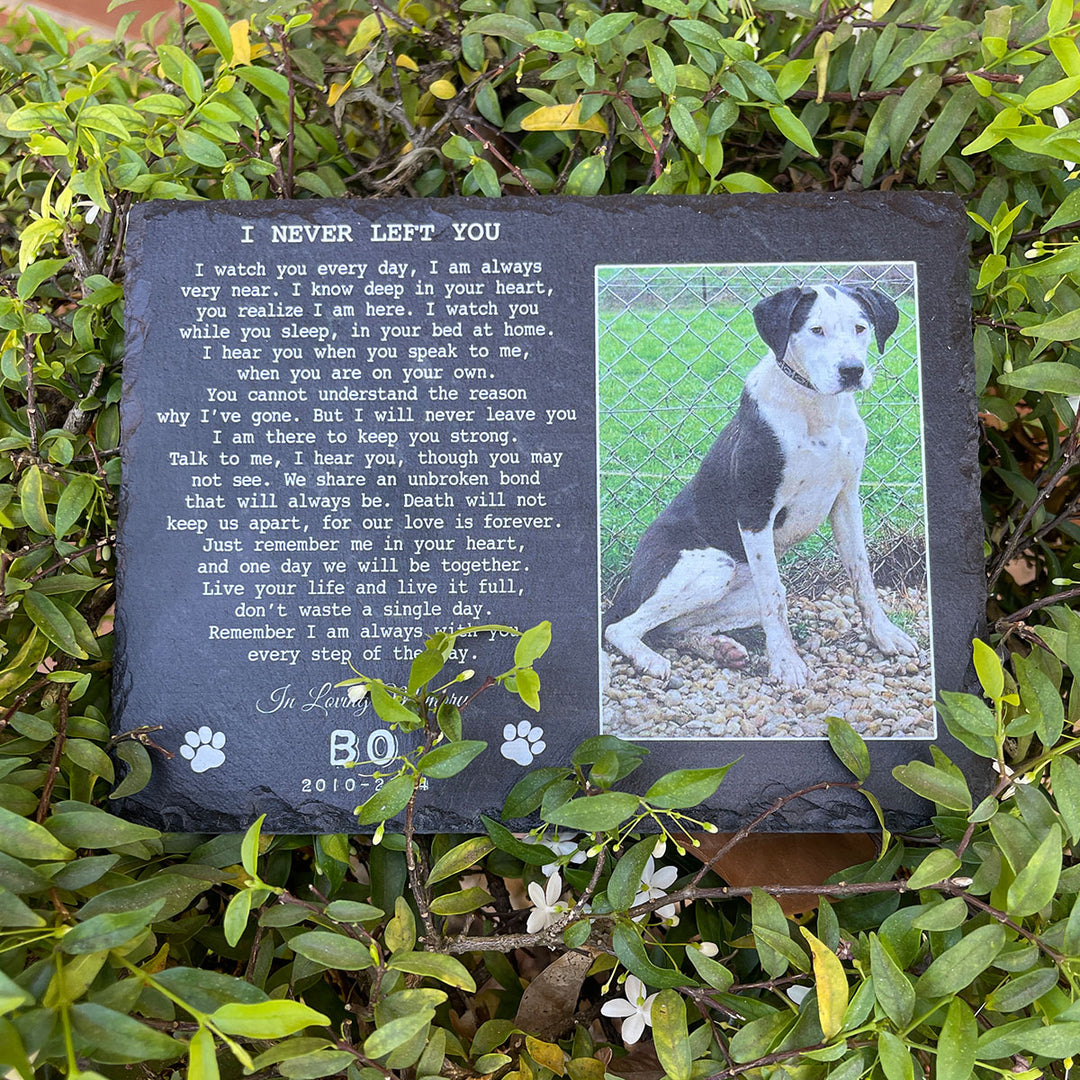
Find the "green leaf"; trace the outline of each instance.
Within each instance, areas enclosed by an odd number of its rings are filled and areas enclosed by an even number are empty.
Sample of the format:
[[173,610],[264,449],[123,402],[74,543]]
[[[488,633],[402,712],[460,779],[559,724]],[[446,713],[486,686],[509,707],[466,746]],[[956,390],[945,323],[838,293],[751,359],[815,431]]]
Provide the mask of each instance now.
[[94,1060],[112,1063],[136,1063],[148,1060],[171,1060],[180,1056],[185,1048],[184,1044],[140,1023],[131,1017],[96,1003],[84,1002],[73,1006],[70,1011],[71,1020],[74,1031],[92,1050],[86,1054]]
[[992,963],[1005,944],[1005,930],[999,923],[993,923],[973,930],[935,959],[917,981],[915,990],[919,996],[927,998],[940,998],[954,994],[968,986]]
[[231,947],[235,947],[245,932],[253,900],[253,890],[243,889],[232,897],[227,905],[223,920],[223,932],[227,942]]
[[686,954],[698,975],[705,983],[714,989],[726,992],[734,982],[734,976],[726,967],[710,957],[706,956],[701,950],[692,946],[688,946]]
[[686,976],[670,968],[662,968],[651,962],[636,926],[623,923],[618,923],[612,933],[612,948],[620,962],[632,973],[648,985],[661,989],[673,989],[686,984]]
[[260,1039],[278,1039],[315,1025],[321,1026],[330,1024],[329,1018],[300,1002],[285,1000],[272,1000],[258,1003],[229,1003],[222,1006],[207,1018],[218,1028],[228,1034]]
[[1074,760],[1065,755],[1057,755],[1051,763],[1050,770],[1051,786],[1056,804],[1068,831],[1071,841],[1075,843],[1080,834],[1080,768]]
[[528,844],[520,840],[502,825],[482,814],[480,818],[496,848],[529,865],[542,866],[553,861],[554,855],[550,849],[540,844]]
[[475,982],[464,965],[451,956],[428,952],[397,952],[390,958],[388,966],[392,969],[436,979],[448,985],[471,992],[476,990]]
[[0,806],[0,851],[20,859],[65,861],[75,857],[75,852],[54,837],[44,826]]
[[988,645],[976,638],[973,642],[973,654],[975,670],[985,694],[990,700],[997,701],[1002,697],[1004,690],[1004,671],[997,653]]
[[30,618],[46,637],[67,654],[80,659],[88,659],[89,653],[80,645],[75,629],[66,617],[57,602],[33,590],[23,593],[23,609]]
[[564,767],[545,767],[528,771],[512,788],[505,801],[502,813],[505,818],[514,819],[525,817],[540,807],[544,792],[552,784],[568,776],[568,769]]
[[241,860],[243,867],[252,879],[258,878],[257,865],[259,852],[261,827],[267,815],[263,814],[247,829],[241,843]]
[[[1039,362],[1002,374],[997,380],[1003,384],[1042,393],[1056,393],[1066,395],[1080,395],[1080,368],[1066,362]],[[1037,328],[1025,328],[1022,332],[1035,336],[1031,333]],[[1080,319],[1080,311],[1074,313]]]
[[625,911],[632,905],[635,897],[639,892],[645,867],[656,846],[656,837],[648,837],[640,841],[619,857],[608,883],[607,890],[608,901],[614,911]]
[[571,172],[567,179],[564,190],[566,195],[577,196],[590,196],[598,194],[606,176],[606,168],[602,155],[592,154],[579,162]]
[[443,701],[437,709],[436,720],[440,730],[446,738],[452,741],[460,741],[462,737],[462,719],[460,709],[450,701]]
[[653,806],[661,810],[682,809],[693,807],[711,798],[734,762],[717,768],[676,770],[661,777],[649,787],[643,798]]
[[978,1034],[976,1020],[969,1006],[960,998],[953,998],[950,1002],[938,1042],[936,1068],[936,1080],[968,1080],[973,1074]]
[[887,1031],[882,1031],[877,1035],[878,1055],[882,1070],[887,1080],[914,1080],[915,1072],[912,1057],[906,1046],[898,1037]]
[[1065,718],[1063,701],[1057,686],[1033,660],[1016,654],[1013,658],[1013,664],[1018,680],[1023,707],[1035,722],[1035,729],[1044,747],[1053,747],[1060,737]]
[[191,160],[206,167],[216,169],[225,165],[226,159],[224,152],[221,147],[211,140],[196,132],[185,128],[178,128],[176,132],[176,139],[182,153]]
[[906,1027],[912,1018],[915,1004],[915,994],[913,986],[888,949],[872,932],[869,937],[870,943],[870,954],[874,993],[886,1016],[899,1028]]
[[845,719],[838,717],[828,717],[827,722],[829,744],[833,751],[843,764],[860,782],[864,782],[870,774],[870,763],[869,752],[864,740]]
[[893,769],[892,774],[900,783],[922,797],[950,809],[968,812],[972,807],[971,796],[967,786],[963,779],[922,761],[915,761],[906,765],[898,766]]
[[770,110],[770,115],[779,130],[784,137],[804,151],[814,157],[819,156],[819,152],[808,129],[802,121],[792,111],[787,105],[781,105]]
[[79,521],[83,512],[97,493],[98,487],[93,477],[85,473],[77,473],[66,485],[59,498],[55,518],[56,535],[61,538],[67,535]]
[[925,71],[915,79],[904,91],[889,118],[888,135],[891,158],[894,164],[899,164],[901,156],[911,136],[925,111],[941,89],[942,81],[939,75]]
[[404,810],[412,796],[415,786],[414,777],[410,774],[402,774],[391,779],[384,783],[383,787],[357,808],[355,812],[358,824],[363,825],[373,824],[387,820]]
[[1052,900],[1060,877],[1062,865],[1062,839],[1060,826],[1053,824],[1032,857],[1020,870],[1008,889],[1006,907],[1007,912],[1014,918],[1036,914]]
[[913,890],[917,890],[946,879],[956,872],[961,864],[960,860],[953,851],[945,848],[939,848],[929,852],[912,874],[908,882],[908,887]]
[[679,101],[675,101],[670,105],[668,114],[673,130],[680,141],[692,154],[697,155],[702,152],[701,139],[701,134],[689,109]]
[[514,654],[514,667],[529,667],[542,657],[549,647],[551,642],[551,625],[550,621],[545,621],[523,632],[516,644]]
[[1041,967],[1009,980],[992,991],[986,999],[987,1008],[995,1012],[1007,1014],[1015,1014],[1052,990],[1059,978],[1057,970],[1052,967]]
[[188,1045],[188,1065],[187,1080],[219,1080],[219,1071],[216,1053],[216,1048],[212,1033],[204,1027],[200,1026],[191,1039]]
[[658,89],[664,94],[669,96],[675,93],[676,87],[676,74],[674,66],[667,51],[660,46],[647,43],[646,48],[651,74]]
[[64,266],[68,263],[69,258],[59,258],[38,260],[32,263],[19,275],[17,283],[17,294],[20,300],[25,300],[31,298],[42,283],[52,277]]
[[493,13],[471,20],[462,30],[462,34],[483,34],[505,38],[519,44],[527,44],[530,36],[538,30],[537,26],[520,17],[499,13]]
[[235,73],[249,85],[273,101],[287,109],[289,101],[289,84],[287,78],[278,72],[265,67],[247,66],[235,68]]
[[85,954],[119,947],[143,932],[159,914],[164,906],[164,900],[159,900],[150,906],[125,913],[107,913],[94,916],[72,928],[60,940],[59,947],[62,951],[71,955]]
[[325,912],[327,916],[335,921],[348,923],[363,922],[374,922],[383,918],[385,914],[381,909],[370,904],[356,901],[335,900],[328,905]]
[[480,754],[487,748],[487,743],[480,740],[462,740],[437,747],[423,756],[416,765],[421,773],[432,778],[441,779],[453,777],[462,771]]
[[692,1072],[692,1059],[684,1000],[675,989],[664,989],[659,992],[653,1002],[651,1013],[651,1024],[655,1050],[662,1066],[670,1080],[690,1080]]
[[406,730],[417,727],[420,722],[418,715],[407,708],[377,682],[371,682],[369,686],[369,692],[372,705],[380,719],[389,724],[398,724],[403,726]]
[[839,957],[804,926],[799,929],[809,944],[812,952],[813,972],[816,986],[818,1012],[823,1034],[826,1040],[832,1039],[841,1029],[849,997],[847,978]]
[[115,848],[144,841],[160,839],[161,835],[157,830],[130,822],[98,809],[84,809],[55,814],[46,821],[46,827],[60,842],[75,848]]
[[585,34],[585,41],[591,45],[601,44],[615,37],[624,31],[637,16],[634,12],[615,12],[601,17],[589,27]]
[[379,1026],[364,1042],[363,1051],[365,1056],[374,1060],[384,1057],[418,1036],[426,1030],[434,1016],[434,1010],[427,1008],[392,1020]]
[[184,93],[193,104],[198,104],[203,96],[203,76],[196,63],[180,48],[170,45],[162,45],[157,48],[158,57],[166,78],[183,89]]
[[494,898],[484,889],[477,887],[471,887],[467,889],[441,895],[433,899],[430,906],[431,911],[436,915],[445,916],[458,915],[467,913],[494,902]]
[[35,1071],[33,1066],[30,1062],[18,1030],[9,1020],[0,1017],[0,1061],[11,1066],[22,1080],[34,1080]]
[[314,930],[302,933],[290,939],[288,943],[293,951],[326,968],[353,971],[366,969],[374,965],[368,945],[351,937],[329,931]]
[[[752,890],[751,901],[752,928],[756,937],[762,929],[770,931],[779,937],[790,937],[787,920],[778,902],[762,890],[756,888]],[[784,974],[788,965],[788,957],[777,951],[770,943],[758,939],[757,946],[762,965],[770,976],[775,978]]]
[[436,862],[430,872],[427,883],[430,885],[458,875],[472,867],[494,849],[494,843],[488,837],[472,837],[444,853]]
[[207,34],[209,38],[227,64],[231,62],[233,57],[233,45],[229,28],[224,18],[219,10],[211,4],[198,0],[187,0],[198,21]]
[[33,531],[41,535],[52,535],[54,530],[53,526],[49,519],[44,497],[43,474],[38,465],[31,465],[24,473],[19,486],[21,507],[25,521]]
[[637,796],[621,792],[605,792],[598,795],[572,799],[544,816],[551,823],[591,833],[602,832],[617,828],[639,810],[640,802]]
[[416,694],[424,686],[439,674],[445,665],[445,661],[441,652],[430,649],[425,649],[414,658],[411,665],[407,689],[410,694]]

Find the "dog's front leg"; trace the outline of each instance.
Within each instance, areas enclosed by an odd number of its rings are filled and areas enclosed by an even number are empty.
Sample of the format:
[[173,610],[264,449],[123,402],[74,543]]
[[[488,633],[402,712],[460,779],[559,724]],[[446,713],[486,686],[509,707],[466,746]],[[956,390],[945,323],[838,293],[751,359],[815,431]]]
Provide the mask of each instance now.
[[739,528],[759,604],[761,624],[765,633],[771,678],[792,689],[805,686],[808,678],[807,666],[797,653],[791,633],[788,618],[785,589],[782,584],[777,566],[772,524],[771,520],[769,525],[759,533]]
[[917,655],[918,647],[910,637],[891,622],[881,605],[873,580],[865,543],[861,504],[854,486],[845,486],[841,491],[829,516],[834,537],[841,560],[851,581],[855,599],[872,642],[885,655]]

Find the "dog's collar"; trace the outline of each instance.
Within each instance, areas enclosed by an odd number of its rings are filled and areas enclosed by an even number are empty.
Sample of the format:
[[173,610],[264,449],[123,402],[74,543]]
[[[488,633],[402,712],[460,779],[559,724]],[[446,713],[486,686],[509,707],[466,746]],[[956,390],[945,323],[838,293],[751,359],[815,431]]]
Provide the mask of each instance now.
[[812,383],[804,376],[789,365],[781,357],[776,357],[776,362],[782,372],[791,379],[800,385],[811,390],[815,389]]

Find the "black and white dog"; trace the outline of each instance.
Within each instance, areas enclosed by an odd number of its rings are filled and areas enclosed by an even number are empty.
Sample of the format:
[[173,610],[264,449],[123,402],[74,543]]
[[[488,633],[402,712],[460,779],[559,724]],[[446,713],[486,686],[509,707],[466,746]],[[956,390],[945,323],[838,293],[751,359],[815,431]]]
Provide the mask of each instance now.
[[868,438],[856,408],[853,391],[868,388],[873,377],[866,358],[872,335],[880,352],[898,324],[898,308],[885,294],[865,286],[791,287],[760,301],[752,311],[758,332],[771,351],[748,375],[737,414],[719,435],[696,474],[644,533],[633,556],[628,578],[605,617],[604,639],[628,658],[639,672],[668,681],[671,663],[642,640],[654,629],[675,636],[691,651],[730,667],[743,666],[747,651],[723,632],[761,624],[765,632],[770,676],[788,689],[805,686],[809,670],[796,651],[788,621],[786,596],[777,567],[778,557],[817,530],[827,517],[871,642],[886,655],[918,653],[915,643],[888,619],[876,594],[866,550],[858,489]]

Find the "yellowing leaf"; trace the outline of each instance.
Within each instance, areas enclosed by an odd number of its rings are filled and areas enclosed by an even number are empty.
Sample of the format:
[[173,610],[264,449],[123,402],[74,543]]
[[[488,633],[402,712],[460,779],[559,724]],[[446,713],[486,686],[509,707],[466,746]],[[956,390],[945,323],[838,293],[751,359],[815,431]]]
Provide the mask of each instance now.
[[835,953],[816,937],[805,927],[799,927],[811,948],[813,956],[813,968],[817,993],[817,1001],[820,1023],[826,1040],[833,1038],[841,1029],[848,1003],[849,991],[846,975],[841,962]]
[[580,120],[581,103],[578,101],[570,105],[542,106],[521,120],[522,129],[530,131],[551,131],[584,130],[607,134],[608,129],[606,123],[597,113],[584,122]]
[[348,83],[332,83],[328,92],[327,101],[328,105],[332,107],[336,103],[348,86]]
[[231,24],[229,31],[233,46],[233,56],[230,66],[250,64],[252,57],[252,49],[250,39],[250,25],[249,20],[244,19]]
[[415,71],[419,70],[417,63],[409,56],[405,54],[401,54],[396,57],[396,66],[410,70]]
[[447,79],[441,79],[432,83],[429,88],[432,95],[441,100],[449,100],[456,96],[457,91],[452,82]]

